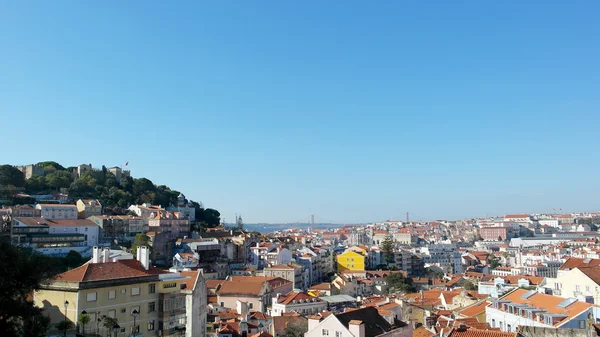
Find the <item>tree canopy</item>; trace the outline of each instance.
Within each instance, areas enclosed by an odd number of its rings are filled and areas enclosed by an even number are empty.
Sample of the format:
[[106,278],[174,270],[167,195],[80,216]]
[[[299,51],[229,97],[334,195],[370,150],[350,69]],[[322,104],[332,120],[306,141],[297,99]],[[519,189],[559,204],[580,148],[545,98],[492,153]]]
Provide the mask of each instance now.
[[50,324],[50,320],[43,316],[41,309],[34,306],[30,298],[32,292],[39,289],[42,283],[54,276],[57,269],[52,259],[35,252],[11,245],[8,241],[0,239],[0,270],[2,270],[2,277],[0,277],[0,331],[9,336],[35,337],[44,336]]
[[390,294],[397,292],[414,292],[415,288],[412,285],[412,280],[405,278],[403,274],[399,272],[397,272],[389,275],[385,278],[388,288]]
[[297,321],[293,321],[287,324],[286,328],[283,331],[281,336],[286,337],[303,337],[304,335],[308,330],[308,324],[306,321],[298,320]]
[[143,233],[140,233],[135,236],[133,244],[132,243],[131,251],[134,256],[137,254],[137,248],[140,247],[144,246],[148,247],[148,249],[152,250],[151,242],[150,237]]
[[393,264],[395,260],[394,251],[394,245],[393,238],[390,236],[386,236],[382,242],[381,241],[380,249],[383,253],[384,254],[384,258],[387,264]]
[[21,188],[25,187],[25,180],[23,172],[16,168],[10,165],[0,165],[0,195],[7,195],[12,194],[17,191]]

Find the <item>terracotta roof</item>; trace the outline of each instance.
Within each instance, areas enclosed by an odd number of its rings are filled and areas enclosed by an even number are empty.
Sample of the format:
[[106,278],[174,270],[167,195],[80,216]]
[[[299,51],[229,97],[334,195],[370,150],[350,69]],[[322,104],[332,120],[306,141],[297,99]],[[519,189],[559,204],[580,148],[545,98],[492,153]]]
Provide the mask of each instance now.
[[210,280],[206,280],[206,285],[208,289],[216,289],[218,285],[226,281],[224,280],[220,280],[208,279]]
[[468,317],[472,317],[485,313],[486,309],[485,309],[489,303],[487,301],[483,301],[478,303],[477,303],[470,306],[458,312],[460,313],[458,314]]
[[507,218],[528,218],[531,216],[528,214],[509,214],[504,216],[505,220]]
[[329,283],[321,283],[310,287],[309,291],[310,290],[331,290],[331,284]]
[[277,303],[287,305],[294,304],[300,302],[300,301],[305,302],[321,302],[323,301],[319,298],[313,297],[304,292],[293,292],[293,291],[285,295],[281,296],[277,298]]
[[181,275],[187,278],[183,280],[182,284],[184,284],[184,289],[187,290],[193,290],[199,277],[201,274],[200,272],[196,270],[197,271],[181,271],[180,274]]
[[223,282],[220,288],[215,292],[220,296],[245,295],[251,295],[258,296],[261,292],[263,288],[263,283],[251,282],[233,282],[229,281],[227,282]]
[[577,268],[597,284],[600,284],[600,266],[595,266],[591,267],[583,267]]
[[420,326],[420,327],[414,330],[412,336],[413,337],[432,337],[436,335],[435,333],[428,330],[423,326]]
[[24,224],[28,226],[35,226],[46,225],[50,227],[58,226],[65,227],[70,227],[74,226],[79,227],[98,227],[98,225],[92,221],[87,219],[50,219],[39,217],[16,217],[15,219]]
[[564,270],[577,268],[593,266],[597,266],[600,265],[600,259],[588,259],[571,257],[566,261],[564,263],[560,268],[560,270]]
[[97,263],[87,263],[79,267],[58,275],[54,279],[55,281],[78,282],[85,282],[126,278],[140,277],[153,275],[166,274],[167,272],[151,265],[146,271],[139,261],[132,259],[129,260],[119,260],[115,262]]
[[592,305],[584,302],[576,301],[566,307],[562,308],[558,306],[561,302],[565,301],[565,298],[539,293],[535,293],[526,299],[522,298],[523,294],[527,293],[529,290],[517,288],[517,289],[502,297],[501,300],[508,300],[516,304],[527,304],[539,308],[546,309],[547,313],[563,315],[567,316],[563,320],[555,322],[555,326],[564,323],[564,321],[572,318],[591,307]]
[[286,316],[278,316],[272,317],[273,323],[273,328],[275,335],[282,333],[284,329],[289,325],[287,324],[299,322],[300,323],[307,323],[307,319],[297,314],[294,315]]
[[463,329],[455,328],[449,333],[448,337],[516,337],[516,332],[504,332],[496,330],[486,330],[471,328]]

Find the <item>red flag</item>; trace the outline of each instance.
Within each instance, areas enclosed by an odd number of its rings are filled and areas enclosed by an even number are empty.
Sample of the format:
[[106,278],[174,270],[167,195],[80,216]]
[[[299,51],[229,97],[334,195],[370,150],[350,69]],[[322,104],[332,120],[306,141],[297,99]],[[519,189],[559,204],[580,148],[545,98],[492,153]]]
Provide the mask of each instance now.
[[125,166],[128,166],[128,160],[125,164]]

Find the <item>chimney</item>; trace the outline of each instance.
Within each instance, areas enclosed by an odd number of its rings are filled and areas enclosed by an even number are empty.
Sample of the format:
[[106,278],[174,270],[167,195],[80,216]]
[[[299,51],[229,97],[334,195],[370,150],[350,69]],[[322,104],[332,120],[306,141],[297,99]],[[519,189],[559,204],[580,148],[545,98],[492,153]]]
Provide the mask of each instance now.
[[360,320],[351,320],[349,323],[348,327],[351,334],[356,337],[365,337],[365,327],[364,323]]
[[308,317],[308,331],[310,331],[317,327],[322,318],[322,317],[317,315],[313,315]]
[[102,262],[105,263],[109,262],[110,253],[110,249],[108,248],[104,248],[104,250],[102,252]]
[[140,246],[142,247],[138,247],[137,256],[137,260],[141,263],[145,270],[148,270],[150,265],[150,259],[149,252],[150,254],[148,247],[144,246]]
[[100,263],[100,259],[101,249],[100,247],[94,246],[92,250],[92,263]]

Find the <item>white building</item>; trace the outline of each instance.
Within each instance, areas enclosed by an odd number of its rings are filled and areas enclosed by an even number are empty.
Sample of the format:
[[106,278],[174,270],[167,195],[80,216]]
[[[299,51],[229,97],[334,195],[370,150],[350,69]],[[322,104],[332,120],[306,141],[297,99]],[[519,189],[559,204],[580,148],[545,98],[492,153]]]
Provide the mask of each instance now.
[[391,325],[378,312],[376,308],[372,307],[368,307],[339,314],[332,314],[325,317],[318,315],[310,316],[308,322],[308,330],[304,336],[307,337],[320,337],[324,336],[339,337],[372,337],[384,334],[392,329]]
[[46,219],[78,219],[78,211],[76,205],[62,204],[38,204],[34,207],[40,211],[40,216]]
[[424,247],[416,248],[411,250],[412,252],[421,256],[425,264],[436,265],[446,269],[447,272],[456,273],[463,273],[462,262],[462,257],[456,245],[457,244],[431,244]]
[[98,245],[99,231],[99,226],[87,219],[51,219],[32,217],[18,217],[13,219],[13,225],[11,231],[11,240],[14,244],[32,248],[46,255],[65,255],[71,250],[77,251],[83,255],[91,255],[91,247]]
[[600,308],[588,303],[578,301],[574,298],[565,298],[539,293],[534,290],[517,289],[493,302],[490,306],[486,307],[486,320],[492,328],[500,328],[501,331],[508,332],[515,332],[519,326],[527,325],[537,327],[560,328],[586,329],[588,317],[591,316],[593,323],[600,313]]
[[304,315],[315,314],[327,310],[327,302],[317,297],[313,297],[304,292],[293,291],[285,295],[276,294],[278,295],[273,298],[271,316],[281,316],[285,313],[295,312]]

